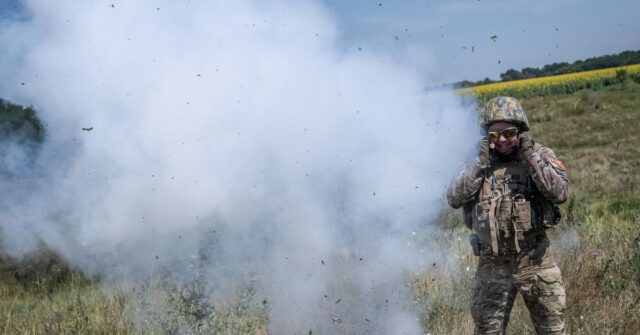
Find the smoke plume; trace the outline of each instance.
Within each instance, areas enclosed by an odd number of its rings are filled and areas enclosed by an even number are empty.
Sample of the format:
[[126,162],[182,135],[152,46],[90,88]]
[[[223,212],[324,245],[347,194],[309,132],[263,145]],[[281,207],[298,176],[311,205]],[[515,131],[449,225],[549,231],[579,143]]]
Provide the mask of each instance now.
[[425,244],[449,179],[458,169],[477,132],[472,113],[466,112],[452,92],[426,92],[429,56],[416,46],[402,51],[340,44],[340,30],[331,13],[318,1],[39,1],[24,1],[24,15],[0,22],[0,97],[36,108],[48,131],[36,163],[23,166],[23,177],[2,180],[1,217],[4,249],[19,256],[42,241],[86,272],[108,277],[146,276],[161,267],[188,281],[196,273],[211,295],[222,297],[240,283],[250,283],[268,305],[270,328],[276,334],[300,333],[312,329],[325,333],[420,333],[405,278],[441,256],[436,245]]

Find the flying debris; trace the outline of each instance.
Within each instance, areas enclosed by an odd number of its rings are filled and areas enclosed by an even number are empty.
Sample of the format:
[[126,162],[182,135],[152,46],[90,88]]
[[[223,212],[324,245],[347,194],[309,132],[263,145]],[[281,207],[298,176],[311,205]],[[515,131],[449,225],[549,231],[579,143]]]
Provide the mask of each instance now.
[[95,128],[92,127],[84,128],[83,126],[82,130],[85,131],[91,131]]

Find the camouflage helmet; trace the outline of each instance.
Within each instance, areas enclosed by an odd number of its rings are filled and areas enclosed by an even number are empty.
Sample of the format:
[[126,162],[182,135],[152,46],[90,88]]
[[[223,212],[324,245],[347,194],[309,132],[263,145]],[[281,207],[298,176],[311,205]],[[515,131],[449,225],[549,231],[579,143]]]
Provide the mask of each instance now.
[[504,121],[512,123],[518,126],[522,132],[529,130],[529,123],[526,114],[518,100],[511,97],[499,96],[489,100],[482,111],[480,118],[480,125],[486,129],[492,124],[500,121]]

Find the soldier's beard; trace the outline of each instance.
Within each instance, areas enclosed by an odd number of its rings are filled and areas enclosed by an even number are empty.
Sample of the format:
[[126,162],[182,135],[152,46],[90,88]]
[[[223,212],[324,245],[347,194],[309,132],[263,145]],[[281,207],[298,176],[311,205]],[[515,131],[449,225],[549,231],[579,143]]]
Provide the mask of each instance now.
[[519,154],[519,150],[517,150],[514,148],[515,149],[511,149],[508,153],[501,153],[497,152],[497,155],[500,160],[507,161],[515,160],[519,159],[520,155]]
[[516,147],[515,146],[498,148],[500,147],[496,146],[495,145],[494,151],[499,158],[504,160],[505,159],[512,159],[518,151]]
[[519,147],[519,144],[516,138],[510,138],[506,140],[508,141],[494,141],[493,143],[493,147],[496,153],[497,153],[501,156],[505,157],[509,157],[515,154],[513,153],[518,151]]
[[505,151],[498,151],[498,154],[502,156],[508,156],[514,153],[515,151],[515,149],[514,148],[510,148]]
[[509,146],[502,147],[496,146],[494,150],[500,156],[509,156],[515,152],[516,150],[517,149],[513,146],[507,147]]

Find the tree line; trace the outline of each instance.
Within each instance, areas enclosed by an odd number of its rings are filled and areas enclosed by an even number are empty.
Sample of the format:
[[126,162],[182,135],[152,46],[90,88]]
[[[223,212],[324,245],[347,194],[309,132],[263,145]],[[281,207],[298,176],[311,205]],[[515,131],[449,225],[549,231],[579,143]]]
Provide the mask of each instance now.
[[489,78],[475,82],[466,80],[454,83],[452,87],[457,88],[469,87],[497,82],[502,82],[525,79],[550,76],[585,71],[636,64],[640,64],[640,50],[634,51],[627,50],[617,54],[607,55],[575,61],[571,63],[565,62],[547,64],[540,68],[526,67],[520,70],[510,69],[505,72],[500,74],[500,80],[493,80]]

